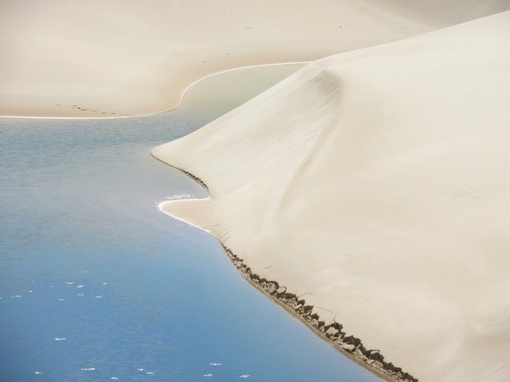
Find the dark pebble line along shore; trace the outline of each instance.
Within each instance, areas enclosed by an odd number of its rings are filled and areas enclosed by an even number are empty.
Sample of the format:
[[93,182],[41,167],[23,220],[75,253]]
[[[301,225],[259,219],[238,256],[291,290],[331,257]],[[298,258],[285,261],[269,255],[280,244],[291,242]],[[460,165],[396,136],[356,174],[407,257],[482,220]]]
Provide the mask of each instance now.
[[[299,299],[295,294],[288,292],[286,287],[280,286],[277,281],[267,280],[252,272],[250,268],[235,254],[217,238],[219,242],[234,265],[246,279],[265,294],[294,314],[310,327],[314,331],[336,348],[342,350],[344,353],[373,371],[378,374],[399,382],[418,382],[418,379],[389,362],[385,361],[384,357],[379,350],[372,349],[368,350],[364,347],[360,339],[351,335],[347,336],[342,330],[344,326],[334,321],[330,324],[326,324],[317,313],[313,313],[313,306],[307,305],[304,299]],[[194,180],[207,190],[209,189],[203,180],[196,176],[180,168],[176,168]]]
[[240,271],[243,276],[265,293],[292,311],[307,324],[322,335],[326,340],[347,353],[352,357],[366,365],[377,372],[386,375],[395,380],[401,382],[418,382],[418,380],[408,373],[403,371],[400,367],[396,367],[390,362],[386,362],[379,350],[367,350],[363,345],[360,339],[353,336],[348,336],[342,331],[343,326],[336,322],[328,324],[321,320],[319,315],[313,312],[313,306],[307,305],[304,299],[299,299],[295,294],[288,292],[286,287],[280,286],[278,282],[259,277],[236,255],[227,247],[220,242],[226,253],[236,268]]

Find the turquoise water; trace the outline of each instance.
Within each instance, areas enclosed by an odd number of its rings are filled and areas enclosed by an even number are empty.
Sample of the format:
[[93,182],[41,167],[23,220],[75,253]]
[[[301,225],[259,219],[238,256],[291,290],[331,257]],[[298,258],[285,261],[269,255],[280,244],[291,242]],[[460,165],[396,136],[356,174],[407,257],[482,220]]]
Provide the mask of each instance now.
[[0,381],[196,381],[205,379],[230,381],[248,378],[256,381],[373,381],[377,379],[326,344],[294,318],[251,287],[236,271],[216,241],[204,233],[172,219],[157,210],[160,201],[178,197],[204,196],[203,191],[191,180],[154,159],[149,154],[150,148],[191,132],[225,110],[202,112],[191,105],[171,113],[148,117],[110,120],[0,120],[0,263]]

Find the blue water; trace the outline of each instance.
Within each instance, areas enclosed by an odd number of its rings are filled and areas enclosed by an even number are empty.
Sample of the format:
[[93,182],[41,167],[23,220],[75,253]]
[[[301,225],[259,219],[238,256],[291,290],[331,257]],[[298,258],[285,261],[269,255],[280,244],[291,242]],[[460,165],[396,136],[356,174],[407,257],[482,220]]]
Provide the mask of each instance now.
[[176,197],[204,196],[204,191],[188,178],[151,157],[149,151],[152,147],[189,133],[216,116],[211,112],[205,114],[192,107],[184,107],[175,112],[151,117],[109,120],[0,120],[0,381],[194,381],[205,380],[230,381],[248,378],[255,381],[373,381],[378,379],[347,359],[321,340],[298,321],[253,288],[237,273],[216,241],[204,233],[172,219],[157,210],[157,202]]

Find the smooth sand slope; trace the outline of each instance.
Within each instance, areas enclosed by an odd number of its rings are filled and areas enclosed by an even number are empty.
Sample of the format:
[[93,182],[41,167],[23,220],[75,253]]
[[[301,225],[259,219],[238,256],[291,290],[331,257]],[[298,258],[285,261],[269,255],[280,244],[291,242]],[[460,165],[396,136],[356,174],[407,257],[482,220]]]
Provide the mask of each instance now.
[[347,333],[359,337],[367,349],[379,349],[387,359],[422,381],[510,381],[510,130],[510,11],[402,41],[328,57],[307,66],[286,80],[233,111],[183,139],[154,148],[152,152],[159,159],[197,175],[209,186],[210,200],[169,202],[161,206],[166,212],[210,231],[261,276],[276,281],[307,301],[326,320],[342,323]]
[[112,117],[165,111],[178,106],[183,92],[191,83],[207,75],[224,70],[248,65],[313,60],[333,54],[401,39],[509,8],[508,1],[494,0],[433,1],[411,0],[357,0],[347,1],[325,0],[295,0],[291,2],[270,0],[243,1],[235,0],[153,0],[146,2],[132,0],[88,1],[42,0],[29,2],[14,0],[0,0],[0,116]]

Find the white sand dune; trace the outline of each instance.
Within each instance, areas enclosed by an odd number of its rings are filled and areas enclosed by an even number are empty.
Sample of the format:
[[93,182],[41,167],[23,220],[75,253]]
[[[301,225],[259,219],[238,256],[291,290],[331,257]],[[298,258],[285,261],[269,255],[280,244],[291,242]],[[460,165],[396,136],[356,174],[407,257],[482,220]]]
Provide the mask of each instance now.
[[207,0],[99,1],[42,0],[29,4],[15,0],[0,1],[0,116],[108,117],[152,113],[177,107],[185,89],[199,78],[224,70],[250,65],[314,60],[331,54],[344,53],[317,61],[248,103],[184,139],[153,149],[155,157],[197,175],[209,185],[210,200],[165,203],[164,210],[211,232],[247,262],[257,275],[276,280],[307,300],[325,320],[341,322],[347,332],[361,338],[366,348],[379,349],[387,359],[424,381],[509,381],[510,320],[508,234],[510,134],[506,133],[510,114],[510,12],[510,4],[510,0],[317,0],[271,1]]
[[179,104],[184,89],[198,79],[218,71],[250,65],[296,61],[310,61],[333,54],[401,39],[510,8],[507,1],[496,0],[474,1],[369,0],[339,1],[330,0],[256,1],[222,0],[153,0],[146,2],[131,0],[100,1],[39,0],[29,3],[16,0],[2,0],[0,7],[0,116],[17,116],[110,117],[158,112],[174,108]]
[[[168,202],[162,206],[166,212],[210,231],[261,276],[275,280],[316,307],[322,317],[342,323],[347,333],[360,337],[366,348],[377,349],[391,362],[423,381],[510,381],[510,115],[510,11],[401,41],[333,56],[315,62],[249,102],[183,139],[154,148],[152,153],[161,160],[195,174],[209,186],[210,199],[198,201]],[[508,2],[483,3],[498,6]]]

